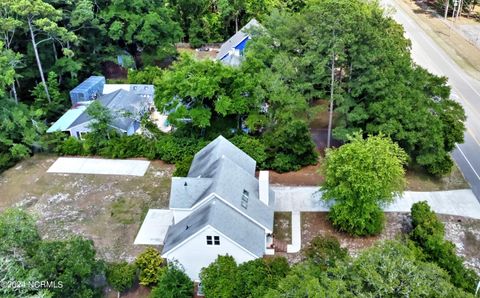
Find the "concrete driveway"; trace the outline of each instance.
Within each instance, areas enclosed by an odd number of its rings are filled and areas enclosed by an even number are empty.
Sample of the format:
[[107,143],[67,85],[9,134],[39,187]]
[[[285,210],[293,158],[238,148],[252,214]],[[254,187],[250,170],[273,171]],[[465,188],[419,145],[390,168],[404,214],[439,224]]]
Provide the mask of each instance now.
[[169,226],[173,224],[173,212],[169,210],[163,209],[150,209],[147,214],[138,233],[134,242],[135,245],[163,245],[166,234],[168,230]]
[[[468,217],[480,219],[480,204],[473,193],[469,188],[462,190],[441,191],[431,192],[420,192],[406,191],[401,198],[399,198],[393,203],[383,208],[387,212],[409,212],[413,203],[421,201],[426,201],[436,213]],[[321,194],[318,187],[291,187],[277,186],[272,188],[275,192],[275,211],[295,211],[306,212],[311,211],[324,212],[329,210],[329,206],[320,200]]]
[[120,175],[144,176],[144,175],[150,164],[150,161],[138,160],[123,160],[109,159],[87,158],[81,158],[59,157],[46,172],[51,173],[61,173],[84,174]]

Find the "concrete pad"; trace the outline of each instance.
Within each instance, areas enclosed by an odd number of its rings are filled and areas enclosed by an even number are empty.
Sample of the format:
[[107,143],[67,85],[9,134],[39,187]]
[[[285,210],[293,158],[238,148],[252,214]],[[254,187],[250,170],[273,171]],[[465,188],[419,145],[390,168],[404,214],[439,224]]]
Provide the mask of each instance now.
[[169,226],[173,224],[173,213],[171,210],[161,209],[149,209],[147,214],[134,242],[135,245],[163,245],[165,237],[167,233]]
[[150,162],[142,160],[121,160],[107,159],[85,158],[71,158],[61,157],[46,171],[49,173],[61,173],[84,174],[122,175],[143,176],[148,168]]
[[[385,212],[410,212],[410,208],[415,202],[426,201],[436,213],[468,217],[480,219],[480,205],[471,189],[464,189],[462,190],[439,191],[431,192],[420,192],[406,191],[401,198],[397,198],[395,202],[383,208]],[[326,212],[330,210],[330,205],[325,203],[320,200],[321,194],[318,187],[291,187],[275,186],[271,189],[275,191],[275,211],[280,211],[291,212],[295,211],[304,212]]]
[[300,251],[301,247],[301,215],[299,211],[293,211],[292,214],[291,229],[292,229],[291,233],[292,237],[292,244],[288,244],[287,247],[287,253],[296,253]]
[[405,192],[401,198],[397,198],[395,202],[383,208],[387,212],[410,212],[410,209],[413,204],[420,201],[427,201],[435,213],[469,217],[480,219],[480,204],[473,193],[471,189],[466,189],[462,190],[441,191],[431,192],[417,192],[409,191]]

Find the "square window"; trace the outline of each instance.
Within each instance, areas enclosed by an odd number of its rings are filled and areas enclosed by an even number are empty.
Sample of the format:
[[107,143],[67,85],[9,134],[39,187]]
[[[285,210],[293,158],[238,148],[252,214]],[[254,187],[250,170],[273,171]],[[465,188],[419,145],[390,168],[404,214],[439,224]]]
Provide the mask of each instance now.
[[219,236],[214,236],[214,245],[220,245],[220,240]]
[[212,245],[213,244],[212,240],[212,236],[206,236],[206,239],[207,245]]

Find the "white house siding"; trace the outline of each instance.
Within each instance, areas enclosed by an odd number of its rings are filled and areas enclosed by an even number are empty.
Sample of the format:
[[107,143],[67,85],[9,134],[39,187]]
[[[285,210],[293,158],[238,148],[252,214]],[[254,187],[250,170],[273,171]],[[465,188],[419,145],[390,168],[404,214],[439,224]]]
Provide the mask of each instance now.
[[76,138],[78,138],[78,136],[77,132],[84,133],[90,132],[90,121],[83,123],[73,127],[69,129],[70,133],[70,135]]
[[[199,274],[202,268],[207,266],[214,261],[215,261],[218,255],[225,255],[227,254],[233,256],[238,264],[257,258],[221,234],[215,229],[209,226],[195,235],[185,243],[163,255],[163,257],[168,259],[169,261],[176,260],[183,266],[187,275],[194,281],[199,281]],[[220,245],[206,245],[206,236],[219,236],[220,238]]]
[[190,210],[185,210],[173,209],[169,209],[173,211],[174,224],[176,224],[186,217],[192,213],[192,211]]

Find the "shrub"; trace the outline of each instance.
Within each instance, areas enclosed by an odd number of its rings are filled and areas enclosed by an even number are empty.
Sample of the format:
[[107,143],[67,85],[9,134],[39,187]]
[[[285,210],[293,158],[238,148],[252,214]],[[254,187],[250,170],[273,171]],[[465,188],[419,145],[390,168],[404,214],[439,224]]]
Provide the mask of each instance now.
[[176,163],[175,166],[176,168],[174,174],[173,172],[173,176],[179,177],[183,177],[187,176],[192,162],[193,160],[193,156],[187,156],[181,161]]
[[235,259],[231,256],[228,255],[224,256],[219,255],[216,260],[206,267],[201,270],[200,277],[205,295],[206,297],[225,298],[233,297],[236,290],[235,282],[237,278],[237,274],[238,268]]
[[106,275],[108,283],[118,292],[123,292],[129,289],[133,286],[136,277],[136,273],[137,267],[133,264],[129,264],[126,262],[116,263],[108,264],[106,271]]
[[156,249],[152,248],[148,248],[136,258],[135,264],[138,268],[140,272],[139,280],[141,285],[149,286],[150,285],[156,284],[157,280],[164,270],[164,267],[162,267],[164,261],[161,257],[160,253]]
[[462,258],[456,255],[455,249],[455,245],[451,242],[444,239],[444,225],[438,219],[436,215],[430,208],[426,201],[413,204],[411,211],[412,223],[413,229],[409,237],[421,248],[426,260],[434,262],[449,273],[451,278],[451,282],[457,287],[473,293],[479,278],[474,271],[465,267]]
[[350,206],[345,204],[337,204],[332,206],[328,216],[334,227],[341,231],[357,236],[376,235],[380,233],[383,229],[385,218],[383,211],[377,206],[372,206],[371,210],[367,211],[354,206]]
[[152,298],[191,298],[193,295],[193,291],[194,289],[192,280],[187,276],[179,264],[175,263],[169,263],[168,267],[158,280],[158,285],[155,287],[153,289],[150,296]]
[[68,137],[60,146],[59,150],[58,150],[61,155],[83,155],[85,152],[83,145],[83,141],[80,140],[73,137]]
[[304,250],[303,253],[307,260],[309,260],[315,264],[320,266],[324,270],[331,268],[336,266],[337,261],[346,259],[348,252],[346,248],[341,248],[338,240],[334,237],[329,235],[323,236],[316,236],[309,244]]
[[267,158],[266,150],[266,146],[259,139],[243,134],[241,135],[237,135],[230,139],[232,143],[251,157],[257,162],[257,167],[262,169],[265,168],[265,162]]

